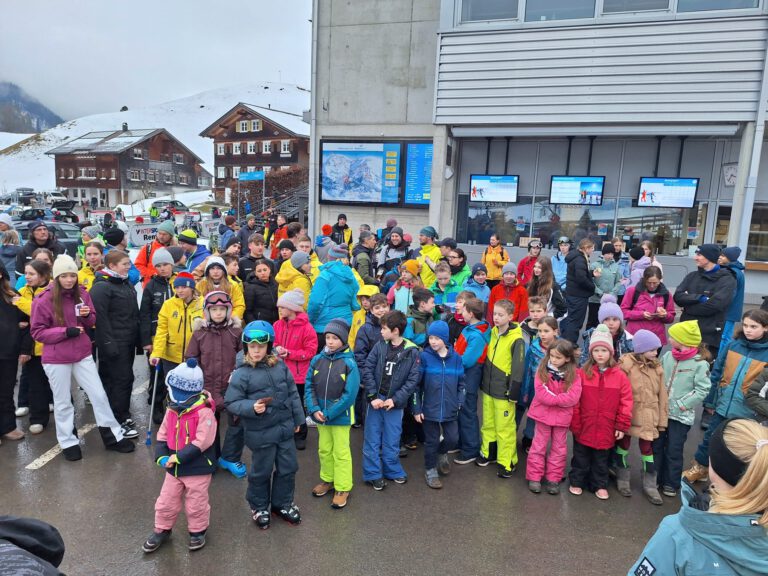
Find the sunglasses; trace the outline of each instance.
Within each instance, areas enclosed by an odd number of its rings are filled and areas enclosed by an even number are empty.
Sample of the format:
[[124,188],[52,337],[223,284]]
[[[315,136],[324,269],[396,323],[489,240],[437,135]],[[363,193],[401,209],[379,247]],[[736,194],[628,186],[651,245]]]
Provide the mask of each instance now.
[[267,344],[271,341],[272,337],[268,332],[261,330],[252,330],[243,333],[242,337],[242,341],[247,344],[254,343],[263,344]]

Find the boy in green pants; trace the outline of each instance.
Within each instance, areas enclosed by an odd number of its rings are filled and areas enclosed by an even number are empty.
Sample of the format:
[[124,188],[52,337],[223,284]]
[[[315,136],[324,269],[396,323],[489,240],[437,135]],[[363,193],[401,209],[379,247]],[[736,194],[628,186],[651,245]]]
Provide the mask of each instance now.
[[350,327],[344,320],[336,319],[327,324],[324,331],[325,346],[321,352],[312,359],[308,371],[305,389],[305,401],[307,412],[318,425],[319,440],[318,449],[320,464],[320,483],[311,490],[314,496],[321,497],[335,490],[332,507],[338,509],[345,507],[353,484],[353,472],[350,445],[350,429],[354,421],[354,404],[360,383],[360,374],[352,351],[348,345]]
[[492,461],[491,446],[495,441],[497,448],[496,459],[497,467],[497,475],[501,478],[509,478],[517,465],[516,430],[515,415],[525,368],[525,346],[520,326],[512,321],[515,307],[511,301],[504,299],[496,302],[492,313],[494,326],[491,331],[480,389],[482,401],[481,452],[475,463],[479,466],[486,466]]

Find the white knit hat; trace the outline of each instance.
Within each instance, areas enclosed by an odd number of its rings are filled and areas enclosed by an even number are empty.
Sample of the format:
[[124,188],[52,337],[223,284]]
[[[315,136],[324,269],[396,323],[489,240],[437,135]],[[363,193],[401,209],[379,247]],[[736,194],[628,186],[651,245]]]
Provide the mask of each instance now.
[[14,223],[10,214],[6,213],[0,213],[0,223],[4,223],[5,224],[11,229],[15,229]]
[[75,262],[72,257],[67,254],[60,254],[55,259],[52,270],[52,275],[54,279],[60,275],[66,273],[72,273],[76,274],[79,272]]
[[166,383],[171,400],[175,402],[183,402],[195,394],[202,392],[204,385],[204,376],[195,358],[190,358],[184,363],[180,364],[166,375]]

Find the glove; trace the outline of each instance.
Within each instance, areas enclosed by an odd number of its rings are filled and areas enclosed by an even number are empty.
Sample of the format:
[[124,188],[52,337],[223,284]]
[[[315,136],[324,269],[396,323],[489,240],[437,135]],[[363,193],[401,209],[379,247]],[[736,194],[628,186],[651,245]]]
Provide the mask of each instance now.
[[167,456],[162,456],[164,457],[160,457],[157,461],[157,464],[164,469],[169,459],[169,457]]
[[66,330],[66,336],[67,338],[71,338],[78,337],[81,333],[80,329],[77,327],[68,327]]

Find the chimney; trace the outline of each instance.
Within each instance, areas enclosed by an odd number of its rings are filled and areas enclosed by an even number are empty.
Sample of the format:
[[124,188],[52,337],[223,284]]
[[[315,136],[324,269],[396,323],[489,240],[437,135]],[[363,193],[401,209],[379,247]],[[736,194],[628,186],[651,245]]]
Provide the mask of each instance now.
[[122,130],[123,132],[127,132],[128,130],[128,124],[124,122],[122,125]]

